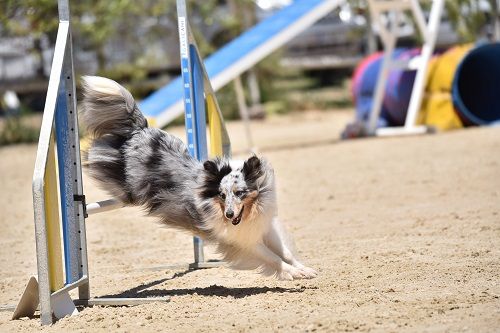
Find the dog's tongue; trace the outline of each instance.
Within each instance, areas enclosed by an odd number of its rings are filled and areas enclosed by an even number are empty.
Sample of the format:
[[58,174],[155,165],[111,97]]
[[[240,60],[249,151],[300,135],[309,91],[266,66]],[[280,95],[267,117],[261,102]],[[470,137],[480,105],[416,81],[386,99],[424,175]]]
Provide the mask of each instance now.
[[243,207],[238,216],[232,220],[232,224],[234,225],[238,225],[241,221],[244,208],[245,207]]

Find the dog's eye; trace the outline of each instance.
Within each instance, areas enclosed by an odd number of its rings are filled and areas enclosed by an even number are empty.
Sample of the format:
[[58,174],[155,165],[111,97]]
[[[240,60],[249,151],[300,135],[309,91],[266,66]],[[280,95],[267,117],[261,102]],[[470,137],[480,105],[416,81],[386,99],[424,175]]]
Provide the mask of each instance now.
[[246,192],[247,191],[237,191],[236,190],[235,195],[239,197],[243,196]]
[[225,200],[226,196],[223,192],[220,192],[219,195],[221,199]]

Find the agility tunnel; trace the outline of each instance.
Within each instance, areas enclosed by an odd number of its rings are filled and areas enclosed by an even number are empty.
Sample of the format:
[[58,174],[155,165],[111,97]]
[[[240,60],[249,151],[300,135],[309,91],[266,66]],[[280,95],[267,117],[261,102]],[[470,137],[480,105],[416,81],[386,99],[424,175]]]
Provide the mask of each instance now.
[[[356,105],[356,121],[368,122],[373,96],[377,80],[377,73],[380,71],[382,52],[378,52],[369,56],[362,60],[355,70],[352,78],[351,91],[351,95],[355,105]],[[385,121],[386,110],[382,107],[381,115],[378,126],[382,127],[388,125]]]
[[[397,70],[399,71],[391,71],[385,90],[381,113],[376,127],[399,126],[404,124],[406,113],[411,95],[412,88],[415,77],[415,70],[409,71]],[[356,119],[359,121],[367,122],[370,114],[375,90],[383,58],[383,52],[377,52],[365,58],[356,68],[352,80],[351,91],[356,109]],[[399,48],[394,51],[393,56],[393,60],[407,60],[421,52],[417,49],[409,49]],[[405,110],[404,113],[399,110]]]
[[464,58],[456,70],[452,88],[452,96],[456,111],[465,125],[488,125],[500,121],[500,43],[487,44],[477,47],[469,52]]
[[[500,43],[480,45],[474,48],[470,45],[456,46],[441,54],[437,54],[432,58],[428,69],[424,95],[418,118],[418,124],[432,126],[440,130],[446,130],[475,125],[488,125],[500,121],[500,47]],[[411,96],[411,91],[415,77],[415,71],[407,70],[393,70],[389,75],[388,83],[385,90],[381,113],[377,126],[379,127],[403,125]],[[364,59],[355,70],[352,81],[352,94],[356,109],[356,121],[367,122],[373,101],[373,97],[382,62],[382,53],[375,53]],[[419,54],[418,49],[397,49],[394,54],[394,58],[398,60],[406,60]]]
[[[408,109],[416,74],[416,70],[393,70],[390,73],[388,78],[383,101],[383,105],[387,112],[388,119],[391,126],[402,126],[405,124],[406,114],[406,110]],[[421,53],[420,49],[413,48],[415,49],[401,49],[399,53],[396,55],[397,61],[408,61]],[[404,109],[404,113],[400,111]]]
[[441,54],[435,56],[431,59],[428,70],[425,91],[417,119],[417,122],[422,125],[431,126],[440,130],[448,130],[460,128],[464,126],[462,121],[455,110],[451,94],[453,82],[457,68],[464,57],[472,48],[473,44],[468,44],[453,47]]

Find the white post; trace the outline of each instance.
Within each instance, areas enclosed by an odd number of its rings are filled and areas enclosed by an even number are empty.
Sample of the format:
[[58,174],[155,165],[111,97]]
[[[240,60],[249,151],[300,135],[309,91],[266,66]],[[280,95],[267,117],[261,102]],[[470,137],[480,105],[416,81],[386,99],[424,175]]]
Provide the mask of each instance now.
[[255,150],[251,133],[250,125],[250,121],[248,109],[247,104],[246,106],[244,91],[240,76],[237,76],[234,80],[234,84],[237,100],[239,112],[243,122],[247,139],[247,143],[249,152],[253,152]]
[[[422,101],[422,99],[429,61],[433,53],[440,23],[441,14],[444,4],[444,0],[433,0],[433,2],[427,27],[422,33],[425,41],[421,52],[419,66],[416,75],[406,118],[405,123],[405,129],[410,129],[414,127],[416,123],[417,117]],[[419,6],[419,11],[421,11]]]
[[255,69],[250,69],[248,72],[247,82],[249,89],[250,94],[250,98],[252,106],[253,107],[257,105],[260,105],[261,101],[261,97],[260,93],[258,80],[257,76],[256,71]]
[[376,133],[378,119],[379,119],[382,108],[383,99],[387,81],[392,61],[392,58],[396,42],[396,38],[392,30],[394,29],[395,23],[390,21],[388,28],[382,25],[379,18],[380,13],[374,3],[374,0],[370,0],[369,3],[371,10],[372,23],[377,27],[384,46],[384,54],[381,68],[377,80],[372,107],[371,108],[368,126],[368,134],[373,135]]
[[[441,15],[444,4],[444,0],[433,0],[430,17],[427,23],[418,0],[396,1],[384,1],[368,0],[373,21],[377,26],[384,45],[384,56],[376,87],[368,125],[368,133],[372,135],[399,135],[420,134],[428,132],[426,126],[416,126],[417,116],[421,105],[425,82],[429,61],[432,56],[440,22]],[[399,68],[402,67],[408,69],[417,69],[415,80],[413,86],[406,117],[404,127],[376,128],[382,106],[384,93],[389,71],[393,68]],[[424,41],[420,56],[412,61],[405,62],[393,60],[392,55],[395,47],[398,34],[398,17],[402,12],[410,9],[416,21],[416,26],[421,33]],[[386,28],[381,17],[381,13],[387,13],[388,27]]]

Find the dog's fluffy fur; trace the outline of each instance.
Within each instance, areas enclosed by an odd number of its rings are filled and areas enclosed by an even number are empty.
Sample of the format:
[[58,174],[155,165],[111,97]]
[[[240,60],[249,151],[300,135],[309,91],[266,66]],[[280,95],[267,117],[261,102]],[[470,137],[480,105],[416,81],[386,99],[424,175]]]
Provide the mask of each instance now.
[[219,158],[200,162],[190,156],[184,143],[179,139],[159,129],[149,127],[146,120],[138,108],[131,94],[117,82],[101,77],[83,77],[84,97],[80,113],[88,133],[92,139],[90,147],[84,155],[84,165],[92,177],[109,193],[127,205],[138,205],[144,207],[149,215],[159,218],[166,225],[187,231],[217,245],[218,250],[232,267],[239,269],[259,269],[262,273],[284,279],[313,278],[317,273],[312,269],[304,266],[296,259],[286,244],[284,233],[277,219],[276,196],[273,171],[269,163],[263,159],[253,156],[243,162],[231,161]]

